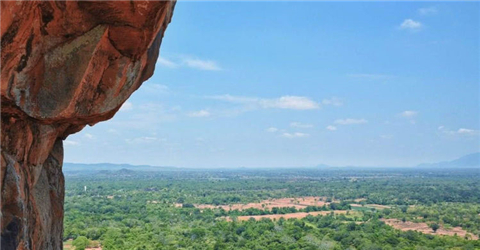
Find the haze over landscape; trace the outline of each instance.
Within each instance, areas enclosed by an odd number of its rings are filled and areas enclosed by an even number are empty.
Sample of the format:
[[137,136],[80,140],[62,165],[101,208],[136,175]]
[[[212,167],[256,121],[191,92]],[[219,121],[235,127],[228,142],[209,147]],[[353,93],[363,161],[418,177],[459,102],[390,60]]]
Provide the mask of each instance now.
[[480,106],[479,101],[478,55],[479,43],[478,3],[461,4],[451,3],[299,3],[287,2],[273,3],[179,2],[175,8],[176,14],[163,41],[161,55],[157,63],[155,73],[125,104],[112,120],[89,127],[65,141],[65,162],[90,163],[104,162],[186,167],[291,167],[324,164],[339,166],[413,166],[417,164],[450,160],[479,151]]

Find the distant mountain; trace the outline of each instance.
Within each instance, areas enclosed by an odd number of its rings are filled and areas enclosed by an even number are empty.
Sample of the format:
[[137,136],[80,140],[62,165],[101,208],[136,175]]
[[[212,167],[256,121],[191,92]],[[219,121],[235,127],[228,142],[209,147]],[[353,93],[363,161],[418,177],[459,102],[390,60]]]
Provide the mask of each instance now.
[[74,172],[85,171],[115,171],[124,170],[129,169],[127,170],[142,171],[157,171],[174,170],[178,170],[178,168],[169,166],[161,166],[139,165],[122,164],[100,163],[92,164],[70,163],[64,163],[63,167],[63,171],[71,172],[76,171]]
[[480,152],[476,153],[470,154],[451,161],[445,161],[436,163],[432,163],[428,164],[426,163],[415,166],[418,168],[480,168]]
[[131,176],[136,175],[141,172],[139,172],[132,170],[123,168],[119,170],[103,170],[97,171],[96,175],[111,176]]

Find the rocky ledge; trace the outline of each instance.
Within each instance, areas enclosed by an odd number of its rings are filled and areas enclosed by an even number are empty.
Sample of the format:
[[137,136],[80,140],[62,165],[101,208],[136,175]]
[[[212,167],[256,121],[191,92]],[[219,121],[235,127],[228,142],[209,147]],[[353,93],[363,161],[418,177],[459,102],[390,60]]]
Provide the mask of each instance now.
[[62,249],[64,182],[62,171],[63,153],[62,141],[69,135],[79,131],[87,125],[91,125],[111,118],[131,94],[153,73],[163,35],[172,17],[175,1],[1,1],[1,173],[0,177],[1,195],[1,250],[32,249],[39,250]]

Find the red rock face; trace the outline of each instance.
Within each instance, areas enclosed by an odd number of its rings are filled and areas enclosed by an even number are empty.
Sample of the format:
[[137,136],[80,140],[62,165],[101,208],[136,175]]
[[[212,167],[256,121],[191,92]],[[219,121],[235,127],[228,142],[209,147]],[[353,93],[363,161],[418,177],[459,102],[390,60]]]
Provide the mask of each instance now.
[[173,12],[175,1],[1,1],[1,173],[0,177],[1,195],[1,250],[32,249],[39,250],[62,249],[64,180],[61,168],[63,160],[63,141],[68,135],[80,131],[83,127],[111,118],[126,100],[153,73],[162,38]]

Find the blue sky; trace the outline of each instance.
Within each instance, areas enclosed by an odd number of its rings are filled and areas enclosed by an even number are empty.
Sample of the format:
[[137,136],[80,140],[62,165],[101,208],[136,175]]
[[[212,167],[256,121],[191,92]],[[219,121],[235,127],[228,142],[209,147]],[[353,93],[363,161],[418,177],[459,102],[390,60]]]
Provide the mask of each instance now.
[[113,119],[85,129],[65,140],[65,162],[97,163],[102,162],[209,168],[228,167],[284,167],[313,166],[317,164],[375,166],[409,166],[424,162],[448,160],[480,150],[479,3],[429,2],[388,3],[380,2],[333,3],[325,2],[180,2],[176,6],[173,19],[165,34],[154,76],[135,92]]

